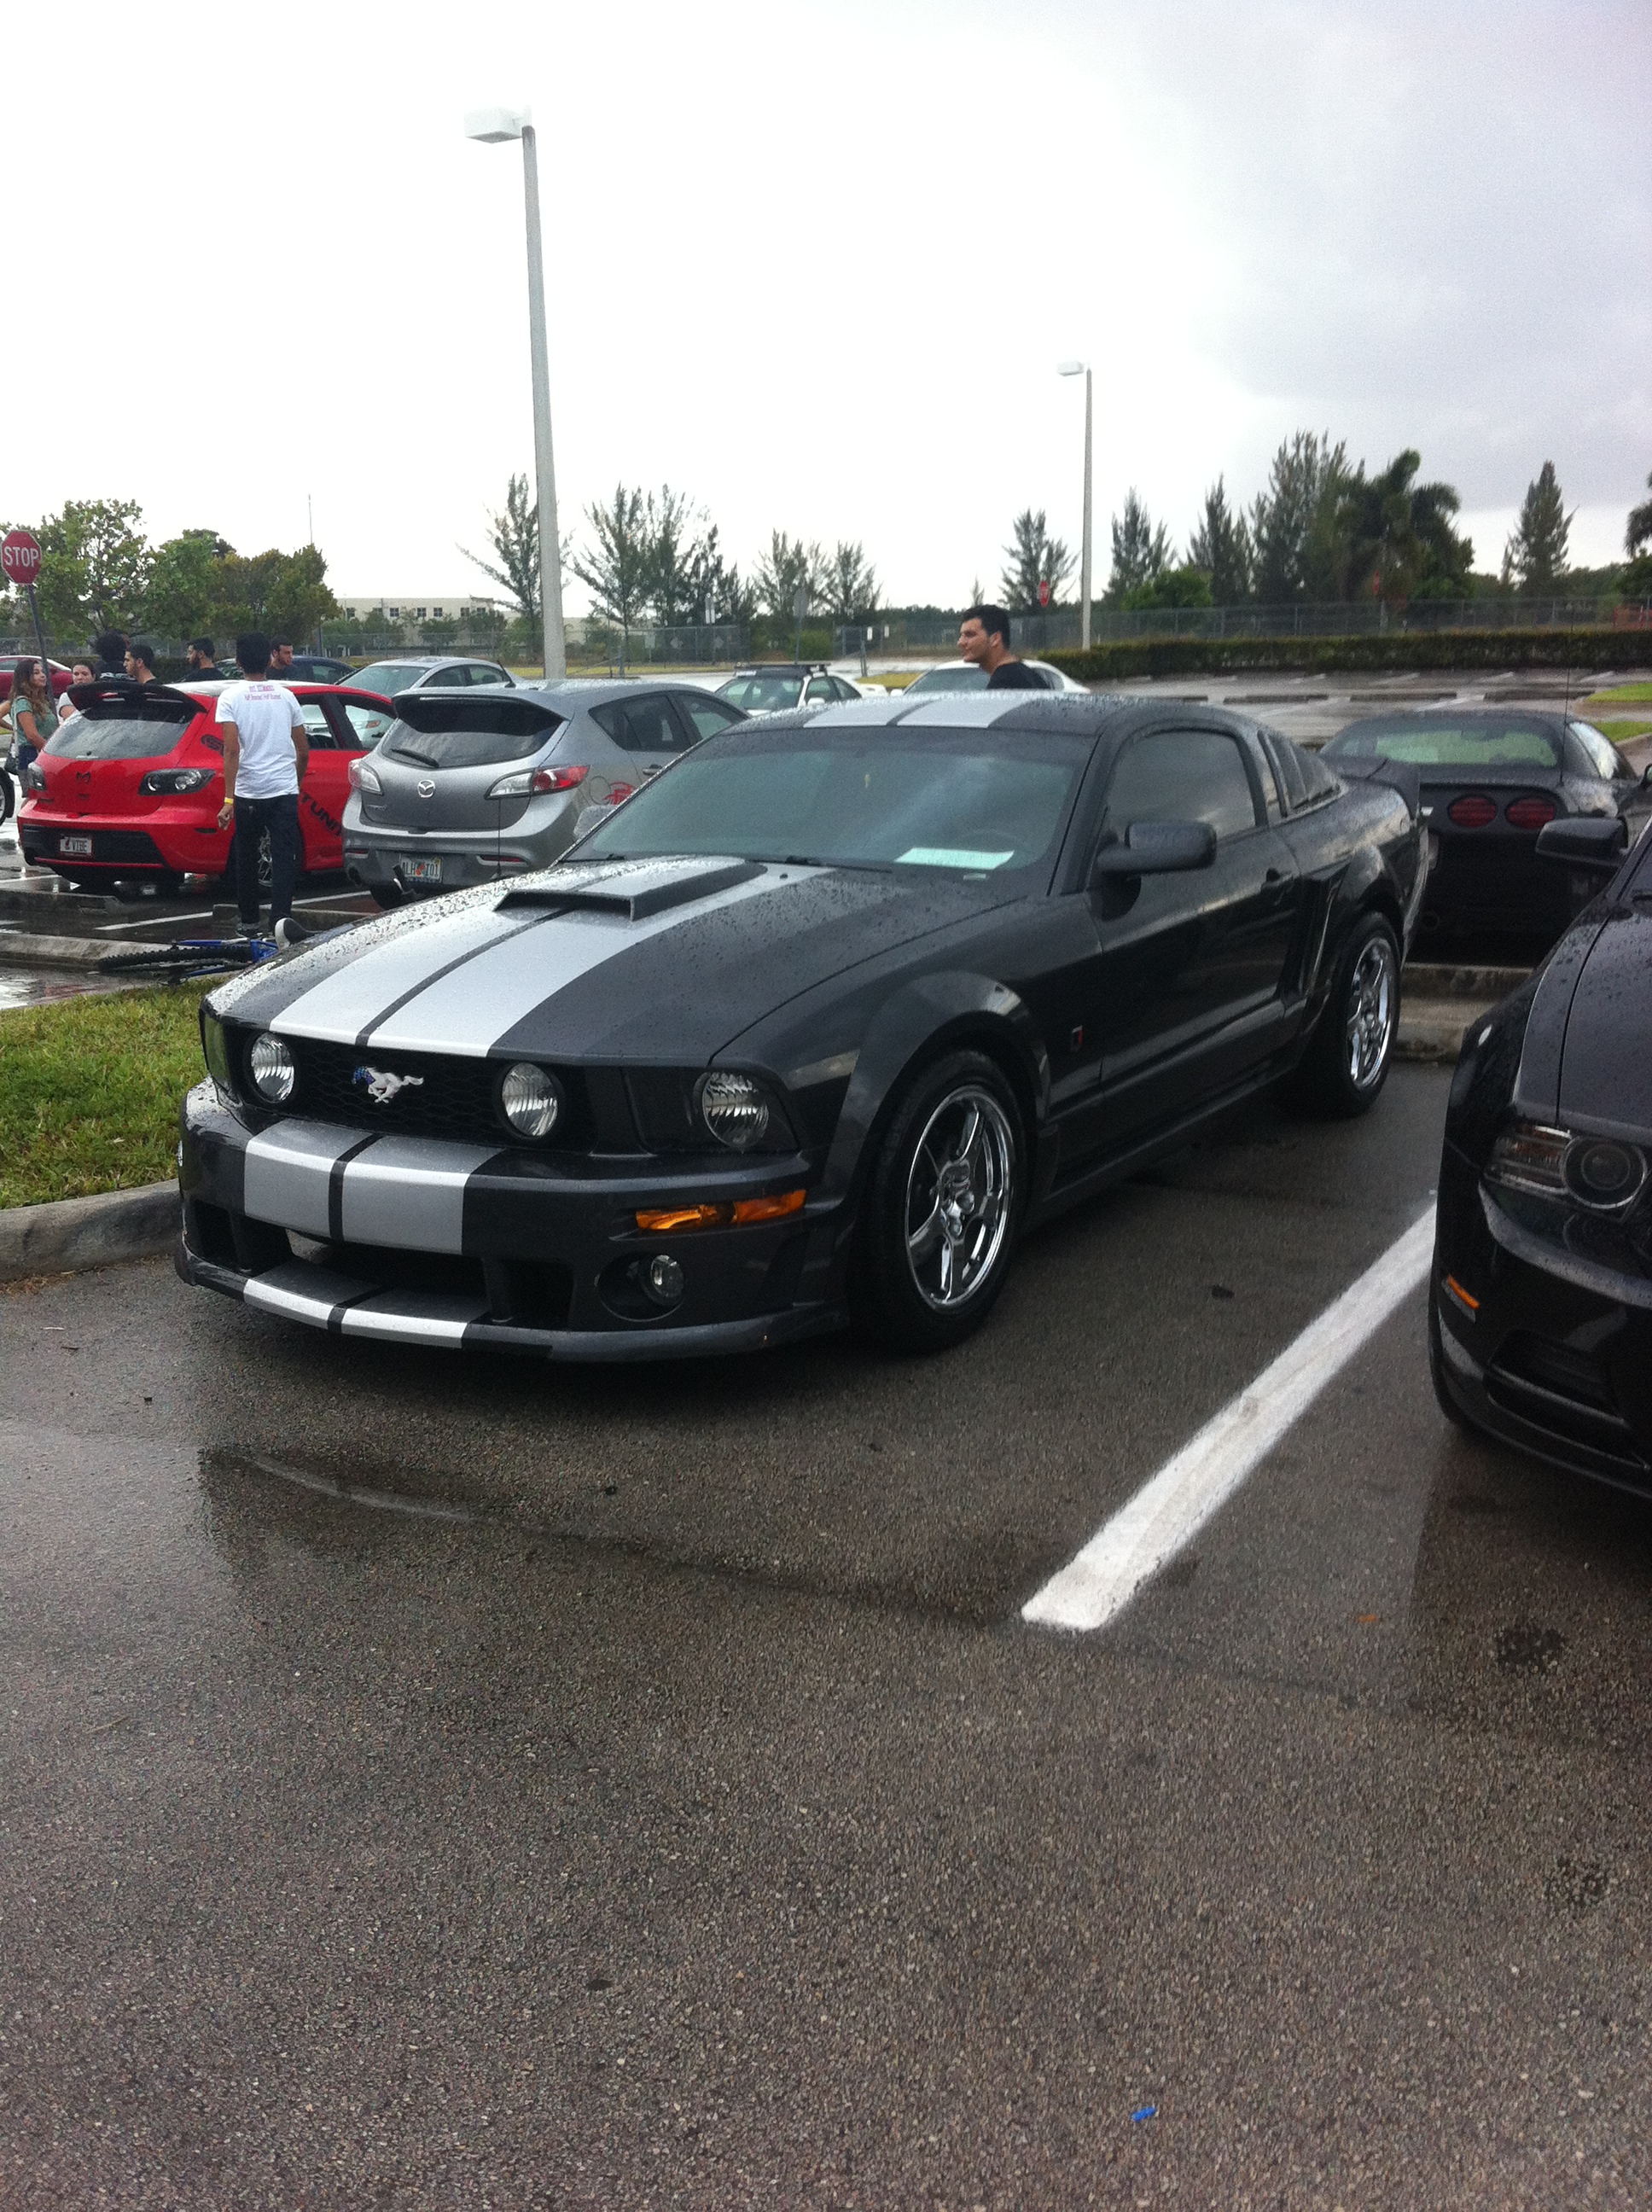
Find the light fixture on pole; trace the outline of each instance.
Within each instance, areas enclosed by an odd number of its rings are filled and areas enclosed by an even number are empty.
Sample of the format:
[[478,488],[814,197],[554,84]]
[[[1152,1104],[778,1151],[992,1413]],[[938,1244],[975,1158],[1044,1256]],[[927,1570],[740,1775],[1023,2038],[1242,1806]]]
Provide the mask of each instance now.
[[520,139],[523,147],[532,393],[544,640],[544,665],[547,678],[559,679],[566,675],[566,646],[562,601],[560,551],[552,444],[536,137],[530,109],[489,108],[466,114],[465,135],[483,143],[495,143]]
[[1058,363],[1058,374],[1065,377],[1084,374],[1085,395],[1083,521],[1081,568],[1081,649],[1089,650],[1091,641],[1092,514],[1092,380],[1090,368],[1082,361],[1067,361]]

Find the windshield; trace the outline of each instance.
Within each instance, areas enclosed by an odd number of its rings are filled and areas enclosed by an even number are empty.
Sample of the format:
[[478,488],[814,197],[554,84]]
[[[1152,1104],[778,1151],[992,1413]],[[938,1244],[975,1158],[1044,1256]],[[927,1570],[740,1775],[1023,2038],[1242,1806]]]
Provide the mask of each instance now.
[[198,710],[179,707],[167,713],[100,714],[78,714],[59,725],[41,750],[55,758],[79,761],[111,761],[165,757],[175,750]]
[[749,714],[762,714],[795,708],[799,702],[805,678],[800,673],[759,673],[737,677],[720,688],[718,695]]
[[1345,729],[1322,749],[1327,759],[1378,760],[1425,766],[1475,769],[1504,766],[1553,768],[1560,764],[1557,742],[1535,721],[1514,717],[1409,716],[1364,720]]
[[1612,779],[1622,773],[1621,761],[1611,740],[1594,726],[1574,719],[1568,726],[1572,734],[1588,755],[1596,772],[1603,778]]
[[986,671],[971,664],[962,663],[930,669],[907,687],[905,696],[920,692],[964,692],[985,690],[988,681]]
[[374,663],[353,674],[349,680],[360,688],[393,696],[409,688],[428,671],[422,664]]
[[386,758],[423,768],[462,769],[525,759],[546,749],[565,720],[542,704],[502,696],[454,698],[422,691],[410,697],[404,716],[385,738],[380,750]]
[[576,848],[580,859],[707,855],[865,866],[920,866],[976,873],[1021,868],[1052,860],[1072,795],[1091,748],[1090,740],[1021,732],[1007,740],[993,731],[921,731],[880,727],[871,732],[847,729],[805,738],[743,728],[711,739],[642,790]]

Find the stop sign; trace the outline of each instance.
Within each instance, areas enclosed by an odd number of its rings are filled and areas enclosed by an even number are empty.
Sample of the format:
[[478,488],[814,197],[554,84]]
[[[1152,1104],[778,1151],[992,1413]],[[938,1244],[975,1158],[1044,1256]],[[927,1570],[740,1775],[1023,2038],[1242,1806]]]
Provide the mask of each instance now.
[[41,551],[37,539],[27,530],[13,529],[0,542],[0,569],[9,585],[27,586],[36,581],[41,564]]
[[[1041,607],[1048,607],[1050,597],[1050,585],[1048,579],[1041,579],[1038,587],[1038,598]],[[38,548],[35,557],[38,561]]]

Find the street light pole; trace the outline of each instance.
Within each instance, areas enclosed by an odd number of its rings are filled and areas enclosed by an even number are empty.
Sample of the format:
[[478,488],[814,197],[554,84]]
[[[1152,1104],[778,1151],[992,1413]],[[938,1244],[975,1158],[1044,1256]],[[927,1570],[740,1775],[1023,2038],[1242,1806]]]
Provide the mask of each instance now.
[[1066,362],[1058,365],[1058,374],[1066,376],[1084,373],[1085,394],[1083,517],[1081,568],[1081,649],[1089,651],[1091,641],[1092,570],[1092,373],[1090,365],[1078,362]]
[[519,138],[523,148],[533,416],[542,601],[544,667],[547,679],[558,680],[566,676],[567,665],[550,409],[536,135],[529,110],[494,109],[474,112],[465,118],[465,135],[489,144]]

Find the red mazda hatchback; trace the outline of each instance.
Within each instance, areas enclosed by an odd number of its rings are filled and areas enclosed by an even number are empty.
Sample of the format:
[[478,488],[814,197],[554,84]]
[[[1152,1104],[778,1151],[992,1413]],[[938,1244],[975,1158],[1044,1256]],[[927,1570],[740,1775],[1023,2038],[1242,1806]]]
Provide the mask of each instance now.
[[[74,689],[77,712],[59,726],[29,769],[17,827],[25,861],[51,868],[81,889],[154,884],[165,894],[177,890],[185,875],[226,876],[231,872],[234,832],[216,826],[223,796],[223,737],[216,724],[216,701],[227,684],[210,681],[179,687],[94,682]],[[351,761],[375,744],[394,720],[394,708],[382,695],[357,690],[295,683],[312,750],[300,795],[302,873],[321,873],[342,868],[342,821]],[[269,875],[267,853],[260,854],[260,877]]]

